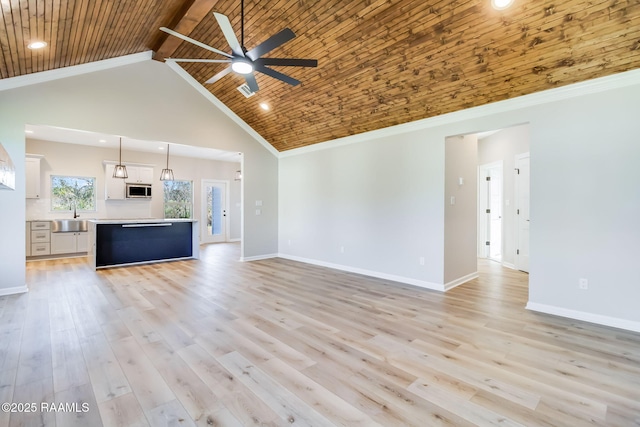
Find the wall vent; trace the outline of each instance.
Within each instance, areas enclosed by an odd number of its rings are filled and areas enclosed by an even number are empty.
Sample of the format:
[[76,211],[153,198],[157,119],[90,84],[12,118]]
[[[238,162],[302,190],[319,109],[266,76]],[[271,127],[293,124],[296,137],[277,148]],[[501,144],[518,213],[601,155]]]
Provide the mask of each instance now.
[[237,86],[237,90],[241,92],[246,98],[248,98],[256,94],[254,93],[256,92],[252,92],[248,85],[245,83],[238,87]]

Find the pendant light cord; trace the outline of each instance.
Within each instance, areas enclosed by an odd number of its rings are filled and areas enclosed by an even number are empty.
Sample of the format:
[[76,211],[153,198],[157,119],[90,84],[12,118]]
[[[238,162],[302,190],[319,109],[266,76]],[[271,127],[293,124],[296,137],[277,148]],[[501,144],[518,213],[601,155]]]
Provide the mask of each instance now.
[[169,169],[169,147],[170,147],[168,143],[167,146],[167,154],[166,169]]

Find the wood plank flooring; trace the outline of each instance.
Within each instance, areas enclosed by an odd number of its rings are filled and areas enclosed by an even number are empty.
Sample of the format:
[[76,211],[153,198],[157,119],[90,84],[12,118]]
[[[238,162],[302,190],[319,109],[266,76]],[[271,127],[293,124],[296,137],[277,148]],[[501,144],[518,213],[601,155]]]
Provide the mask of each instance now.
[[0,298],[0,402],[74,404],[81,410],[20,413],[0,412],[0,426],[315,426],[579,426],[588,425],[627,426],[640,425],[640,334],[526,311],[528,275],[482,262],[480,278],[443,294],[391,282],[279,259],[240,263],[238,243],[204,246],[201,260],[92,271],[83,258],[29,262],[26,269],[30,293]]

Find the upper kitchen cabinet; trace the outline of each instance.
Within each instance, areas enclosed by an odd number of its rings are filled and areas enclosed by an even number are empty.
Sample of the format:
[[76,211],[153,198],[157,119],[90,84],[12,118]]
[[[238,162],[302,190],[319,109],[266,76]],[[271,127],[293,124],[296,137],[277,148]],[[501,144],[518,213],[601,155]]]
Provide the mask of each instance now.
[[[113,176],[115,164],[105,164],[105,200],[125,200],[125,180],[121,178],[114,178]],[[127,171],[129,168],[127,166]]]
[[27,199],[39,199],[41,196],[41,161],[44,156],[32,154],[27,154],[25,160],[25,165],[26,185],[25,194]]
[[152,167],[142,166],[127,166],[128,178],[124,181],[130,183],[138,183],[149,184],[153,183],[153,179],[154,171]]
[[0,189],[4,189],[15,190],[15,168],[13,163],[11,159],[6,151],[0,143]]

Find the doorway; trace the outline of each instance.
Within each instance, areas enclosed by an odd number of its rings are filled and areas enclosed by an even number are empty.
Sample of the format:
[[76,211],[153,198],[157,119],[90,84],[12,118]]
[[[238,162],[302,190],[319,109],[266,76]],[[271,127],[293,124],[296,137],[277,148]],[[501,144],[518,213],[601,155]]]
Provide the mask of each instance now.
[[479,178],[478,183],[479,187],[478,218],[478,229],[479,233],[478,240],[478,256],[481,258],[487,258],[498,262],[502,262],[502,250],[503,246],[502,242],[503,230],[502,212],[503,200],[503,165],[502,161],[490,163],[479,166]]
[[227,189],[228,185],[228,181],[212,180],[204,179],[202,184],[201,243],[218,243],[228,241],[229,217],[227,214],[228,210],[228,193]]

